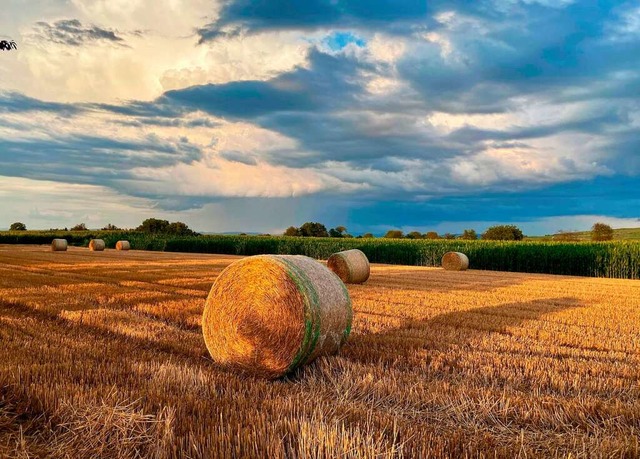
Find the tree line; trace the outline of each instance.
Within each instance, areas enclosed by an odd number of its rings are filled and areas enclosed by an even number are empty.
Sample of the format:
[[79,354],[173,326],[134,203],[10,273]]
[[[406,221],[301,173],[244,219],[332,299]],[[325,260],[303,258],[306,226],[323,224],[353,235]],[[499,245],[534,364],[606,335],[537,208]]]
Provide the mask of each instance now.
[[[406,234],[400,230],[390,230],[382,237],[390,239],[450,239],[473,240],[481,239],[486,240],[506,240],[519,241],[524,239],[524,233],[515,225],[496,225],[489,228],[479,236],[474,229],[466,229],[459,235],[448,233],[441,235],[434,231],[423,233],[413,231]],[[291,226],[284,231],[284,236],[307,237],[353,238],[345,226],[337,226],[328,230],[324,224],[317,222],[307,222],[299,227]],[[183,236],[194,236],[198,234],[182,222],[171,222],[162,219],[148,218],[133,230],[144,233]],[[609,225],[599,222],[594,224],[591,230],[591,240],[596,241],[608,241],[613,239],[614,231]],[[561,231],[554,236],[554,240],[563,241],[578,241],[574,233],[566,233]],[[51,228],[51,230],[76,231],[87,231],[88,229],[85,223],[79,223],[70,228],[58,229]],[[20,221],[10,224],[10,231],[27,231],[26,225]],[[100,229],[104,231],[120,231],[125,230],[110,223]],[[355,237],[360,238],[374,238],[373,233],[367,233]]]
[[[120,228],[110,223],[99,229],[102,231],[134,231],[152,234],[157,234],[183,236],[194,236],[199,234],[189,228],[188,225],[182,222],[170,222],[167,220],[150,218],[143,221],[138,227],[131,229]],[[51,228],[50,231],[69,231],[73,232],[82,231],[89,231],[85,223],[80,223],[68,228]],[[16,222],[10,225],[10,231],[27,231],[26,225],[21,222]]]
[[[496,240],[519,241],[524,240],[524,235],[520,228],[514,225],[496,225],[488,228],[480,235],[473,229],[466,229],[459,236],[448,232],[441,235],[434,231],[424,233],[413,231],[406,234],[400,230],[389,230],[381,237],[391,239],[448,239],[475,240],[479,239],[486,240]],[[318,222],[306,222],[300,227],[291,226],[284,231],[284,236],[303,237],[322,237],[349,238],[354,237],[348,233],[346,227],[340,226],[327,230],[326,226]],[[591,230],[591,240],[596,241],[607,241],[613,239],[614,231],[610,226],[603,223],[595,223]],[[355,237],[362,238],[374,238],[373,233],[367,233]],[[573,239],[565,239],[558,237],[557,240],[575,240]]]

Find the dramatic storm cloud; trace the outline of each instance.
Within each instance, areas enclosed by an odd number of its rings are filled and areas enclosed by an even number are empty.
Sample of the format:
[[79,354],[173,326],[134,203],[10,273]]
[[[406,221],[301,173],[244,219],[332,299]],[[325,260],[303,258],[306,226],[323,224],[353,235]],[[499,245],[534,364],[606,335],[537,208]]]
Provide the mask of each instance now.
[[[0,189],[3,199],[21,204],[0,209],[0,228],[20,219],[37,226],[69,226],[85,215],[87,221],[116,220],[121,214],[169,216],[186,221],[202,231],[275,231],[310,219],[345,225],[354,233],[394,228],[459,232],[466,227],[481,229],[496,222],[515,222],[532,234],[586,228],[599,219],[620,226],[640,226],[640,203],[633,190],[640,186],[640,11],[636,2],[586,2],[531,0],[461,2],[312,0],[308,1],[145,1],[121,2],[72,0],[34,3],[29,10],[12,0],[0,21],[0,35],[17,41],[19,50],[0,54]],[[76,188],[118,200],[118,206],[85,206],[73,198]]]

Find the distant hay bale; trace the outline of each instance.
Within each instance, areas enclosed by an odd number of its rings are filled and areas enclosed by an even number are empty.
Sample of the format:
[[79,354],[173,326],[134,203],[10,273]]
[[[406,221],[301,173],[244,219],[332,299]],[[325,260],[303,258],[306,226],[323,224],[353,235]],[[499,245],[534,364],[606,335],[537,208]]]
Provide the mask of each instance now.
[[336,253],[330,256],[327,263],[329,269],[338,275],[341,280],[346,283],[358,284],[366,282],[370,275],[370,264],[365,254],[361,251],[357,249],[353,249]]
[[213,360],[225,367],[272,379],[280,377],[313,360],[319,356],[336,354],[350,333],[352,317],[351,301],[345,286],[337,276],[320,263],[308,257],[292,255],[262,255],[245,258],[230,265],[219,275],[212,288],[206,302],[202,322],[205,343]]
[[118,241],[116,244],[116,250],[119,250],[126,251],[130,250],[130,245],[129,241],[127,241],[121,240],[123,241]]
[[51,244],[51,250],[54,251],[67,251],[68,244],[66,239],[54,239]]
[[100,239],[92,239],[89,243],[89,249],[92,251],[104,251],[105,249],[105,244],[104,240]]
[[469,261],[468,257],[464,254],[459,252],[448,252],[443,256],[442,261],[442,266],[445,270],[454,271],[463,271],[468,269],[469,265]]

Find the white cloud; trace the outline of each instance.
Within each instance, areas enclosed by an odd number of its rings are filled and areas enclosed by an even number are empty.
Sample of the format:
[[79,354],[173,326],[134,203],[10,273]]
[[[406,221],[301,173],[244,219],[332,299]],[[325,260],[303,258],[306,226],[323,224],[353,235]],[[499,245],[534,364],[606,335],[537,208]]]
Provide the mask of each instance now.
[[374,35],[372,39],[368,42],[367,47],[372,57],[378,61],[391,64],[397,62],[404,54],[406,50],[406,43],[400,38],[387,36],[379,33]]
[[[97,132],[106,139],[114,139],[124,143],[138,144],[150,142],[155,146],[180,147],[186,144],[200,152],[201,158],[194,160],[163,155],[163,162],[176,161],[173,165],[127,168],[124,164],[121,170],[111,170],[112,165],[102,165],[99,157],[90,169],[85,166],[84,170],[105,178],[113,177],[117,184],[130,192],[158,195],[229,197],[294,197],[324,192],[349,193],[365,186],[346,183],[326,172],[310,168],[293,168],[268,164],[264,159],[264,155],[297,149],[296,142],[278,133],[245,122],[231,123],[197,111],[177,120],[179,124],[175,126],[161,126],[150,124],[138,124],[135,117],[95,110],[64,118],[52,113],[40,112],[8,114],[3,118],[16,127],[0,127],[0,134],[4,139],[27,141],[52,141],[62,145],[76,138]],[[161,155],[150,149],[119,150],[118,154],[130,155],[138,159],[146,157],[151,161]],[[188,127],[190,121],[205,122],[202,126]],[[119,179],[118,174],[130,174],[134,179]],[[103,153],[107,158],[110,153],[107,148]]]
[[622,9],[614,20],[608,21],[606,29],[608,33],[607,38],[612,41],[622,42],[636,40],[640,35],[640,6],[634,5]]
[[[253,79],[264,80],[304,64],[310,44],[293,32],[271,32],[255,35],[225,38],[199,45],[196,29],[217,18],[221,3],[208,0],[74,0],[54,8],[45,8],[41,5],[42,16],[17,15],[18,23],[11,26],[20,32],[14,37],[19,43],[19,52],[7,53],[0,64],[0,80],[4,89],[21,92],[31,97],[52,101],[71,102],[116,102],[120,100],[152,100],[167,90],[184,88],[195,85]],[[94,25],[111,31],[124,40],[117,43],[106,41],[90,41],[77,46],[55,43],[36,33],[36,21],[54,23],[61,19],[78,19],[85,25]]]
[[217,18],[222,2],[217,0],[70,0],[79,13],[86,19],[108,27],[129,30],[154,31],[168,37],[176,38],[194,35],[196,26],[203,25]]
[[161,168],[135,168],[131,172],[138,180],[135,186],[137,190],[158,194],[185,196],[264,197],[269,198],[298,197],[322,192],[349,193],[363,186],[346,183],[330,175],[311,169],[296,169],[280,166],[274,166],[266,163],[248,164],[211,157],[208,161],[199,161],[188,164],[183,163]]
[[20,221],[26,224],[28,228],[39,229],[62,226],[70,226],[82,222],[86,223],[88,227],[101,227],[110,222],[123,226],[137,226],[143,216],[152,216],[157,213],[154,209],[154,202],[121,194],[111,189],[102,186],[71,184],[14,177],[0,177],[0,200],[4,203],[0,208],[0,225],[8,227],[11,222]]
[[609,175],[613,173],[601,162],[606,158],[596,146],[602,141],[597,135],[564,133],[543,138],[527,140],[528,146],[502,147],[490,142],[484,150],[472,156],[460,156],[448,161],[453,179],[459,183],[471,186],[487,186],[518,182],[529,184],[555,183],[589,178],[599,175]]
[[0,229],[7,229],[12,222],[21,221],[30,229],[44,229],[70,226],[83,222],[90,228],[100,228],[109,223],[125,228],[137,227],[144,219],[152,217],[184,222],[197,231],[206,232],[251,231],[274,233],[283,233],[280,228],[317,218],[318,206],[311,202],[292,199],[241,199],[207,203],[200,208],[177,211],[162,210],[158,200],[132,197],[102,186],[70,184],[14,177],[0,176],[0,200],[4,203],[0,208]]

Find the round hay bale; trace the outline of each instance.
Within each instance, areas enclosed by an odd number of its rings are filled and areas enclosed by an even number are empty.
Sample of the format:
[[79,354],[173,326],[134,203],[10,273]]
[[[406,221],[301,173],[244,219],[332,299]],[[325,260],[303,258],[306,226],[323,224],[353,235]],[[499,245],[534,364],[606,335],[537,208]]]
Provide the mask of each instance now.
[[459,252],[448,252],[443,256],[442,261],[442,266],[445,270],[454,271],[463,271],[468,269],[469,265],[469,261],[468,257],[464,254]]
[[212,358],[221,366],[272,379],[281,377],[310,362],[319,356],[335,354],[348,337],[351,328],[352,312],[350,297],[344,285],[337,276],[320,263],[306,256],[282,255],[261,255],[242,259],[228,266],[217,278],[206,301],[202,322],[205,343]]
[[54,251],[67,251],[68,244],[66,239],[54,239],[51,244],[51,250]]
[[360,284],[366,282],[370,275],[370,264],[365,254],[361,251],[357,249],[353,249],[336,253],[330,256],[327,263],[329,269],[338,275],[341,280],[346,283]]
[[100,239],[92,239],[89,244],[89,249],[92,251],[104,251],[105,249],[105,244],[104,240]]
[[129,241],[127,241],[121,240],[123,241],[118,241],[116,244],[116,250],[126,251],[130,250],[130,245]]

